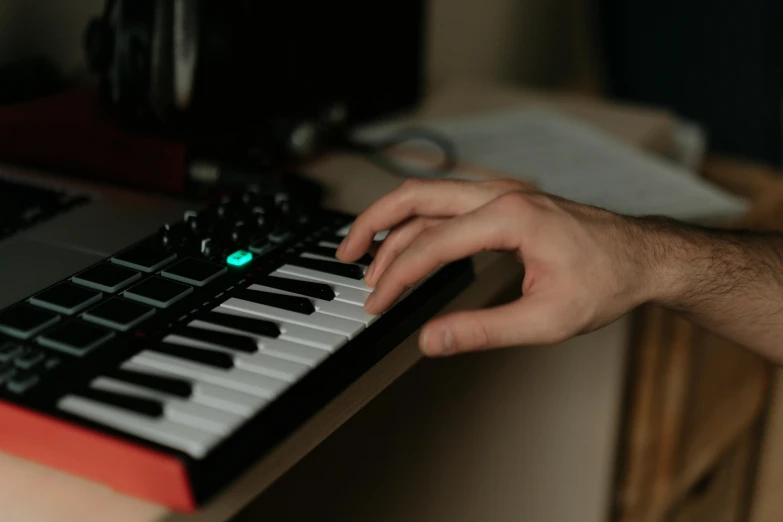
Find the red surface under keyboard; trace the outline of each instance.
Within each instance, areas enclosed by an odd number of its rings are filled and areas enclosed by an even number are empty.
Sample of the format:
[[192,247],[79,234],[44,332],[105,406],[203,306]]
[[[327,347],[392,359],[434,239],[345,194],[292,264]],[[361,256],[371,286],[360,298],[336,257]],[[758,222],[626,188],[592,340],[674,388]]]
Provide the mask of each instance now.
[[0,401],[0,451],[86,478],[100,483],[120,492],[180,511],[194,511],[196,507],[184,464],[173,456],[167,455],[94,431]]

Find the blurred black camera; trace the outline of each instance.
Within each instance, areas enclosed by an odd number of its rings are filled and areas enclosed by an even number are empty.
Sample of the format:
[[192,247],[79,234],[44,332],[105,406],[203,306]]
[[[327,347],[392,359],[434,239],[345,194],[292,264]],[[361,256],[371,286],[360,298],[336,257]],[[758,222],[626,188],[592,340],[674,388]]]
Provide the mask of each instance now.
[[280,158],[307,156],[327,142],[331,134],[344,132],[347,127],[407,109],[419,100],[422,87],[424,15],[424,1],[398,0],[388,5],[340,1],[314,2],[267,2],[247,0],[107,0],[103,14],[91,21],[85,32],[85,48],[91,70],[100,76],[102,97],[124,126],[146,132],[160,133],[230,148],[262,143]]

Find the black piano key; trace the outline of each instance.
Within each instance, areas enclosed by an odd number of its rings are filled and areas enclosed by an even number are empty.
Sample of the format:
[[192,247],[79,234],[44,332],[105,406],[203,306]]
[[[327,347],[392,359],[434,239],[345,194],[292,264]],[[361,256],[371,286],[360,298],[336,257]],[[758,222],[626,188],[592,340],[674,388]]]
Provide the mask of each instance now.
[[111,377],[131,384],[184,398],[188,398],[192,395],[193,389],[192,384],[186,380],[159,375],[154,375],[131,370],[119,369],[111,373]]
[[150,346],[149,349],[168,355],[222,369],[229,369],[234,367],[234,361],[231,355],[226,353],[208,349],[185,346],[161,342],[155,345]]
[[321,255],[322,256],[336,258],[336,248],[328,247],[317,245],[310,245],[305,248],[305,251],[309,253]]
[[357,265],[343,263],[335,261],[335,262],[299,257],[295,257],[287,261],[289,264],[322,272],[357,280],[362,280],[364,277],[364,273],[361,267]]
[[82,397],[130,411],[153,418],[161,417],[164,412],[164,407],[162,402],[153,399],[137,397],[109,391],[93,389],[79,390],[78,394]]
[[254,280],[259,284],[268,287],[302,295],[313,298],[330,301],[335,299],[335,293],[329,285],[321,283],[304,281],[278,277],[272,276],[266,276]]
[[315,312],[314,306],[307,298],[254,290],[240,290],[234,294],[234,297],[247,301],[274,307],[302,314],[309,315]]
[[218,345],[222,347],[248,353],[254,353],[258,351],[258,346],[253,338],[245,335],[230,333],[189,326],[185,326],[176,330],[175,334],[192,339]]
[[272,322],[260,319],[210,311],[198,316],[199,319],[209,323],[268,337],[275,338],[279,337],[280,333],[279,327]]
[[[311,245],[313,246],[308,246],[303,250],[308,253],[320,255],[326,257],[335,258],[333,259],[337,260],[336,255],[337,248],[326,247],[317,245]],[[373,259],[369,254],[365,254],[359,259],[355,263],[360,265],[369,266],[370,263],[372,263]]]

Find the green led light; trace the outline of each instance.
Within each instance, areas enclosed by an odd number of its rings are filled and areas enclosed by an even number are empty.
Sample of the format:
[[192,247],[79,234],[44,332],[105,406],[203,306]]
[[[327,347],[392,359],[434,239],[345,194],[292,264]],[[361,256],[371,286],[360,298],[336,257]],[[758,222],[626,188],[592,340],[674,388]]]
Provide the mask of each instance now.
[[243,250],[239,250],[235,252],[228,256],[227,261],[228,264],[234,266],[243,266],[251,261],[253,257],[253,253]]

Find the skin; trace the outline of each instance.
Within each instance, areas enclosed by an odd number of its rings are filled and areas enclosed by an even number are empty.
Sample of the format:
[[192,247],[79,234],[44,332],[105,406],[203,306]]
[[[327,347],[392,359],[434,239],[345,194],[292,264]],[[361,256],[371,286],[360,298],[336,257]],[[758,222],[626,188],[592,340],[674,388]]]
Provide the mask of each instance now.
[[[516,180],[478,182],[411,179],[381,198],[360,214],[338,250],[338,259],[349,263],[372,251],[376,257],[364,279],[374,290],[365,306],[368,312],[378,313],[388,308],[408,286],[415,284],[440,265],[487,250],[511,252],[525,268],[521,299],[497,307],[458,312],[433,319],[422,328],[419,341],[424,355],[435,356],[514,346],[555,344],[605,326],[643,303],[654,303],[683,313],[691,320],[780,364],[783,359],[783,238],[775,234],[708,229],[658,217],[628,217],[552,196]],[[372,240],[377,232],[392,229],[387,238],[375,252]]]

